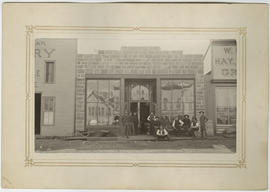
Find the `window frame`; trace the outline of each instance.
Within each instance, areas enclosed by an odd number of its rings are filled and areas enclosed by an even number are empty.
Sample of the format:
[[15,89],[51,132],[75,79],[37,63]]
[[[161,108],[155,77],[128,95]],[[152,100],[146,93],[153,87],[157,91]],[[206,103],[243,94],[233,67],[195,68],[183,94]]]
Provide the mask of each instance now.
[[[214,111],[215,117],[215,121],[214,121],[216,125],[216,127],[232,127],[236,126],[237,122],[237,86],[235,85],[218,85],[220,86],[215,86],[215,113]],[[236,93],[236,101],[235,99],[236,103],[235,107],[236,109],[236,124],[218,124],[217,119],[218,115],[217,117],[217,89],[221,89],[219,88],[228,89],[233,89],[231,88],[235,89]],[[229,118],[229,115],[228,116]]]
[[[169,81],[171,80],[188,81],[193,81],[193,115],[196,116],[196,78],[194,77],[189,77],[191,78],[187,77],[185,78],[177,77],[173,78],[173,77],[171,78],[160,78],[160,114],[162,114],[162,86],[161,88],[162,84],[162,81],[165,80]],[[177,103],[178,102],[173,102],[173,97],[171,94],[171,102],[168,102],[169,106],[169,109],[171,106],[171,109],[172,109],[172,105],[173,103]],[[167,111],[171,111],[171,113],[177,111],[177,110],[166,110]],[[192,102],[186,102],[189,104]]]
[[[55,113],[56,109],[55,111],[56,103],[56,97],[54,96],[42,96],[41,101],[41,115],[42,113],[41,117],[42,115],[41,121],[42,119],[41,125],[44,126],[54,126],[55,124]],[[52,98],[53,100],[53,120],[52,124],[45,124],[44,121],[44,116],[45,112],[51,112],[49,111],[45,111],[45,102],[46,98]]]
[[[119,98],[120,96],[119,103],[119,116],[121,113],[121,78],[115,78],[111,77],[105,78],[91,77],[93,78],[86,77],[85,80],[85,100],[84,107],[85,111],[84,116],[84,121],[85,127],[86,129],[92,127],[106,127],[111,126],[107,123],[102,125],[99,124],[90,126],[87,124],[87,116],[88,114],[87,109],[88,103],[93,103],[97,104],[96,108],[97,107],[98,108],[98,103],[100,102],[88,102],[87,99],[87,84],[88,80],[96,80],[97,82],[97,92],[99,92],[99,86],[98,81],[106,80],[110,81],[114,81],[115,80],[119,81]],[[109,117],[109,112],[104,109],[104,114]],[[101,112],[101,110],[99,111],[95,111],[95,115],[99,116]],[[109,85],[108,90],[110,90],[110,82]],[[97,116],[97,120],[98,122],[98,118]]]
[[[45,61],[44,74],[44,83],[47,84],[55,84],[56,82],[56,61],[54,60],[45,60],[44,63]],[[53,63],[53,73],[54,77],[53,75],[53,81],[52,82],[48,82],[46,81],[47,65],[49,63]]]

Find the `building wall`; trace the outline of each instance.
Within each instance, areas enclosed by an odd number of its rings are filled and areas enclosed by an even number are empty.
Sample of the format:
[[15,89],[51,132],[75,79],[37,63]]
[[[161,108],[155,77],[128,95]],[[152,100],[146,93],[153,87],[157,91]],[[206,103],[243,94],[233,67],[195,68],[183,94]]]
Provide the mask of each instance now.
[[186,74],[195,75],[196,95],[196,111],[205,110],[204,84],[203,67],[203,55],[187,55],[180,51],[164,51],[157,47],[122,47],[121,50],[101,50],[96,54],[78,54],[76,63],[77,67],[76,76],[76,130],[84,130],[85,96],[85,76],[93,74],[96,75],[100,74],[104,75],[109,74],[127,74],[138,75],[138,77],[143,74],[146,75],[171,75],[169,74],[179,75],[180,79],[182,74]]
[[[213,125],[214,134],[218,134],[223,133],[224,130],[231,132],[235,131],[236,129],[235,125],[217,125],[217,106],[216,89],[219,88],[232,87],[236,88],[237,81],[236,80],[236,73],[237,69],[236,65],[237,47],[235,40],[212,40],[210,48],[206,53],[204,62],[209,65],[210,64],[206,62],[211,62],[211,71],[205,75],[205,92],[207,95],[205,96],[206,102],[206,115],[210,121],[208,123]],[[211,59],[205,59],[209,57]],[[226,99],[224,96],[224,102]]]
[[[44,96],[51,96],[55,97],[55,120],[54,125],[47,126],[43,125],[41,117],[41,136],[69,136],[73,134],[74,130],[75,99],[75,68],[77,49],[77,40],[73,39],[38,39],[35,43],[36,47],[35,48],[35,64],[36,70],[35,83],[35,92],[40,93]],[[45,84],[45,61],[55,61],[55,83],[51,84]]]
[[215,105],[215,87],[211,82],[212,78],[212,74],[210,71],[209,73],[205,75],[205,95],[206,107],[205,114],[208,119],[207,126],[206,125],[207,130],[206,130],[208,135],[215,135],[216,131],[216,123],[215,112],[216,114]]

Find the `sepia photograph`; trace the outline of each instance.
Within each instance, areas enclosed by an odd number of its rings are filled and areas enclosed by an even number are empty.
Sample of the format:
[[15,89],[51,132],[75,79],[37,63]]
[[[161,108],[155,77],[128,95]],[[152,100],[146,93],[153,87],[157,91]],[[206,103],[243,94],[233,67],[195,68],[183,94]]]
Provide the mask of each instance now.
[[4,188],[16,189],[129,190],[263,190],[268,188],[268,170],[269,78],[269,6],[265,4],[223,3],[74,3],[14,3],[3,3],[2,88],[2,136],[1,140],[2,166],[1,181]]
[[62,38],[36,38],[35,43],[35,90],[34,105],[35,151],[42,153],[63,153],[120,152],[145,152],[208,153],[236,153],[237,91],[237,41],[233,39],[184,39],[179,40],[171,39],[162,40],[148,39],[129,39],[121,40],[114,38],[101,38],[97,39],[83,38],[68,39]]

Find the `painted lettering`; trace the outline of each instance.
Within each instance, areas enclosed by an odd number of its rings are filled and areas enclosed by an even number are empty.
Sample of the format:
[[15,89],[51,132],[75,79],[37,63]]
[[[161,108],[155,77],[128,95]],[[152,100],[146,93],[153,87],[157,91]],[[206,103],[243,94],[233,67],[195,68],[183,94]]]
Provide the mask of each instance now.
[[231,47],[224,47],[224,50],[225,54],[231,54]]
[[235,78],[237,74],[237,70],[235,69],[223,69],[222,68],[221,73],[224,77],[226,77],[230,76],[231,78]]
[[48,58],[50,58],[52,53],[56,50],[55,49],[51,49],[49,52],[47,49],[43,49],[45,53],[46,53]]
[[37,41],[36,39],[35,45],[38,46],[46,46],[46,42],[44,41]]
[[225,58],[222,58],[222,60],[221,64],[227,64],[227,62]]
[[35,49],[35,57],[37,57],[41,58],[42,56],[41,57],[41,53],[40,49]]
[[227,58],[227,59],[229,62],[229,64],[233,64],[233,58]]
[[55,49],[49,49],[51,50],[47,49],[35,49],[35,57],[44,58],[50,58],[55,51]]
[[215,64],[218,65],[226,65],[230,64],[231,65],[235,65],[235,63],[234,58],[215,58]]

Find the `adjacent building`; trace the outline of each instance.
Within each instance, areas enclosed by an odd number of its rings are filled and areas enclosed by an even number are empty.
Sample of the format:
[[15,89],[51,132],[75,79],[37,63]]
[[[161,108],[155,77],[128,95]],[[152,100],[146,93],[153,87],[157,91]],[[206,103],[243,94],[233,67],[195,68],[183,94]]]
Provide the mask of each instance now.
[[43,136],[68,136],[74,134],[75,110],[75,67],[77,51],[77,40],[73,39],[40,39],[35,41],[35,134],[39,134]]
[[205,87],[206,109],[206,114],[213,123],[213,130],[215,134],[218,134],[226,132],[236,132],[236,124],[237,94],[236,96],[237,90],[237,46],[235,40],[212,40],[209,48],[205,56],[205,65],[209,62],[211,67],[205,76]]

